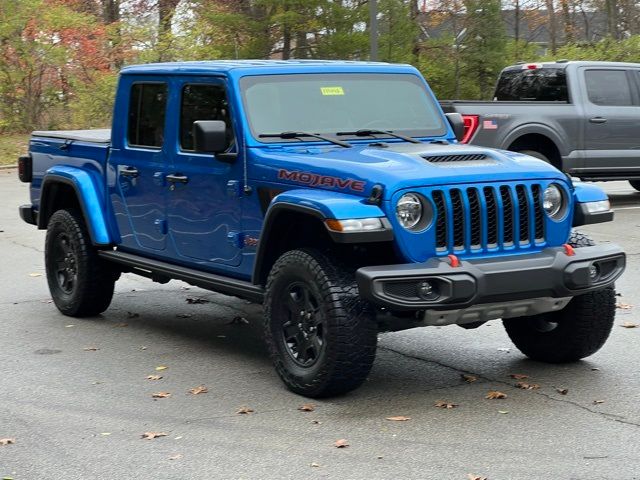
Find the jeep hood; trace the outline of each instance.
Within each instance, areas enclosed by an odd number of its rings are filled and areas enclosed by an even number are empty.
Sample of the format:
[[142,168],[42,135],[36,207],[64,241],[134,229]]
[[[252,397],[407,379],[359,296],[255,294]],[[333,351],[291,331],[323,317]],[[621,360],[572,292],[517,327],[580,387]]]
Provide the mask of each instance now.
[[255,180],[310,187],[368,196],[374,184],[384,185],[384,199],[389,200],[392,194],[400,189],[451,184],[470,184],[497,181],[524,181],[540,179],[557,179],[566,182],[566,177],[554,167],[538,159],[519,153],[458,144],[426,143],[422,144],[390,143],[365,145],[357,144],[350,148],[327,146],[291,146],[271,148],[252,148],[249,175]]

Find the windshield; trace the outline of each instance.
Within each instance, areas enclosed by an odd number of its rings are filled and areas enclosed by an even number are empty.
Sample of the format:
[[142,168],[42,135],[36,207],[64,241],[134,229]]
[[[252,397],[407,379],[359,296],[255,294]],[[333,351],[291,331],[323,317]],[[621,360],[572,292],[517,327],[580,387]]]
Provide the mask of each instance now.
[[[293,139],[260,138],[260,135],[294,131],[303,131],[317,134],[334,135],[338,132],[366,129],[387,130],[413,137],[428,137],[445,135],[446,128],[438,108],[419,77],[409,74],[296,74],[292,75],[274,75],[250,76],[240,79],[244,106],[253,135],[265,143],[270,142],[297,141]],[[383,139],[385,134],[375,136]]]

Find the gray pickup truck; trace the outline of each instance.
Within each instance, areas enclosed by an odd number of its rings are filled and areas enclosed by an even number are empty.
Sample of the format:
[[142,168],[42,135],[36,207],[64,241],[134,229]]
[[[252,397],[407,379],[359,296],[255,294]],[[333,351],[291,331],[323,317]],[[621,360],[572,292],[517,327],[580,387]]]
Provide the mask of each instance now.
[[524,63],[505,68],[499,76],[493,101],[442,101],[441,106],[446,113],[456,112],[462,114],[465,122],[465,135],[462,142],[525,153],[545,160],[572,176],[592,181],[628,180],[635,189],[640,190],[640,64],[608,62],[562,61],[534,64]]

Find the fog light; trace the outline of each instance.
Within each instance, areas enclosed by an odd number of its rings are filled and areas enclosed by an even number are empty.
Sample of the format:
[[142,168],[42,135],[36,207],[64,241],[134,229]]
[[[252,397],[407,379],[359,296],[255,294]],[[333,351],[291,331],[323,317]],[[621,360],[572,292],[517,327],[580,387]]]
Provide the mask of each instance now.
[[589,266],[589,276],[591,280],[592,281],[596,281],[600,274],[599,269],[599,267],[595,264],[593,264]]
[[422,281],[417,286],[418,294],[422,299],[430,301],[437,299],[439,295],[435,286],[431,283],[427,281]]

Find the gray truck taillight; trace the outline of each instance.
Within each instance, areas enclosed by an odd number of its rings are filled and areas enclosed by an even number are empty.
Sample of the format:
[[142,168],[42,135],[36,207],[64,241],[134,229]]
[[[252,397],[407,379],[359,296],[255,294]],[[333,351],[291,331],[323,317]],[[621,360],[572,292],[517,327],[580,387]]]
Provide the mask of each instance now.
[[32,181],[32,157],[29,155],[19,157],[18,162],[18,173],[19,179],[23,182],[27,183]]

